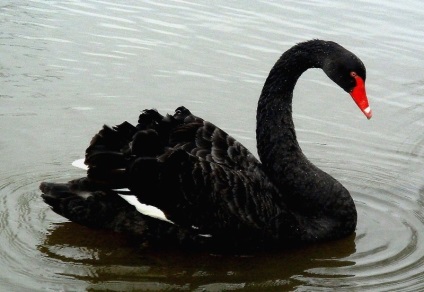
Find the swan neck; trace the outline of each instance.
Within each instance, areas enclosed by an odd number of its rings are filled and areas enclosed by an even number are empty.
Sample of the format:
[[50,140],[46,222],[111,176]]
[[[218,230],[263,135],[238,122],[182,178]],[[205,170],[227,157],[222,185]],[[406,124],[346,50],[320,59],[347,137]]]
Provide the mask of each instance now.
[[298,79],[304,72],[310,68],[321,68],[325,58],[324,52],[321,47],[323,41],[314,41],[306,44],[302,43],[292,48],[283,54],[273,67],[266,81],[258,103],[257,116],[257,129],[258,153],[260,158],[266,169],[270,170],[276,173],[281,172],[281,167],[291,159],[299,160],[304,158],[300,147],[297,141],[292,115],[292,107],[293,91]]

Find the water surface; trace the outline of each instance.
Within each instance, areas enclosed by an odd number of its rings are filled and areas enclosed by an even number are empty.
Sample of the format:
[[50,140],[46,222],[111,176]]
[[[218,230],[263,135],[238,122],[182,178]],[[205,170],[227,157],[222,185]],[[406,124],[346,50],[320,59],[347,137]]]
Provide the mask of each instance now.
[[[2,264],[0,283],[2,289],[25,290],[173,290],[236,290],[302,291],[336,289],[416,291],[424,288],[424,131],[424,58],[424,14],[421,1],[387,1],[375,4],[371,1],[350,2],[286,1],[282,4],[267,1],[229,2],[141,1],[13,1],[5,0],[0,3],[0,83],[0,151],[0,257]],[[294,44],[312,38],[319,38],[336,41],[356,53],[367,65],[367,89],[374,116],[371,121],[366,120],[345,92],[335,85],[319,70],[310,70],[303,75],[295,90],[294,117],[300,143],[309,158],[344,184],[351,192],[357,206],[359,218],[356,234],[339,241],[288,250],[250,255],[221,255],[173,250],[144,250],[125,235],[102,231],[94,231],[69,222],[52,212],[41,200],[38,186],[41,181],[65,181],[83,175],[79,170],[71,168],[70,163],[82,156],[91,138],[104,123],[115,125],[125,120],[136,122],[140,109],[155,108],[162,112],[171,112],[182,104],[194,113],[222,127],[255,153],[255,113],[257,100],[268,72],[281,53]]]

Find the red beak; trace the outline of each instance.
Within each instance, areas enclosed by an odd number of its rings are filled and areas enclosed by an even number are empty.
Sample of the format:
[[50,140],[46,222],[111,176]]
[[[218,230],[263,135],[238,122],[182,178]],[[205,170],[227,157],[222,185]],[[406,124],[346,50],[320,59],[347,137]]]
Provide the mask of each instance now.
[[354,77],[356,81],[356,85],[350,93],[350,94],[355,102],[368,119],[372,118],[372,113],[367,97],[365,88],[365,84],[362,78],[357,75]]

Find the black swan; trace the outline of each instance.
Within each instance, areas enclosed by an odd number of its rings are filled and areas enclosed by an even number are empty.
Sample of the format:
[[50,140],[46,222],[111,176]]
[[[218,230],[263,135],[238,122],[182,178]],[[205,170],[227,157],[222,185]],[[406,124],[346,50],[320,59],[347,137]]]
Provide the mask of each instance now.
[[[257,145],[260,162],[246,148],[225,132],[211,123],[193,115],[187,108],[180,107],[171,115],[162,116],[154,109],[142,111],[136,126],[126,122],[114,127],[105,126],[95,135],[86,151],[84,163],[87,167],[87,176],[67,183],[42,183],[40,187],[44,201],[57,213],[77,223],[94,228],[104,228],[136,235],[150,244],[167,244],[184,246],[213,245],[227,247],[262,246],[280,246],[342,238],[354,232],[357,221],[357,214],[354,202],[348,191],[335,179],[311,163],[304,155],[297,141],[292,116],[292,100],[293,90],[300,75],[309,68],[322,68],[327,76],[352,96],[356,103],[369,120],[372,116],[365,90],[366,69],[360,59],[334,41],[312,40],[294,46],[283,54],[271,70],[263,88],[257,107]],[[160,214],[141,209],[147,205],[157,206],[166,217],[161,218]]]

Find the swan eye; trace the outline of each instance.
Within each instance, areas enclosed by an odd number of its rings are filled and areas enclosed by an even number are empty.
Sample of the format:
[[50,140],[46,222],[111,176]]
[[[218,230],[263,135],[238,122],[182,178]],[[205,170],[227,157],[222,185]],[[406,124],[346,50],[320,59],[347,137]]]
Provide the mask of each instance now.
[[357,73],[353,71],[351,72],[350,73],[351,78],[352,77],[356,77],[357,75]]

